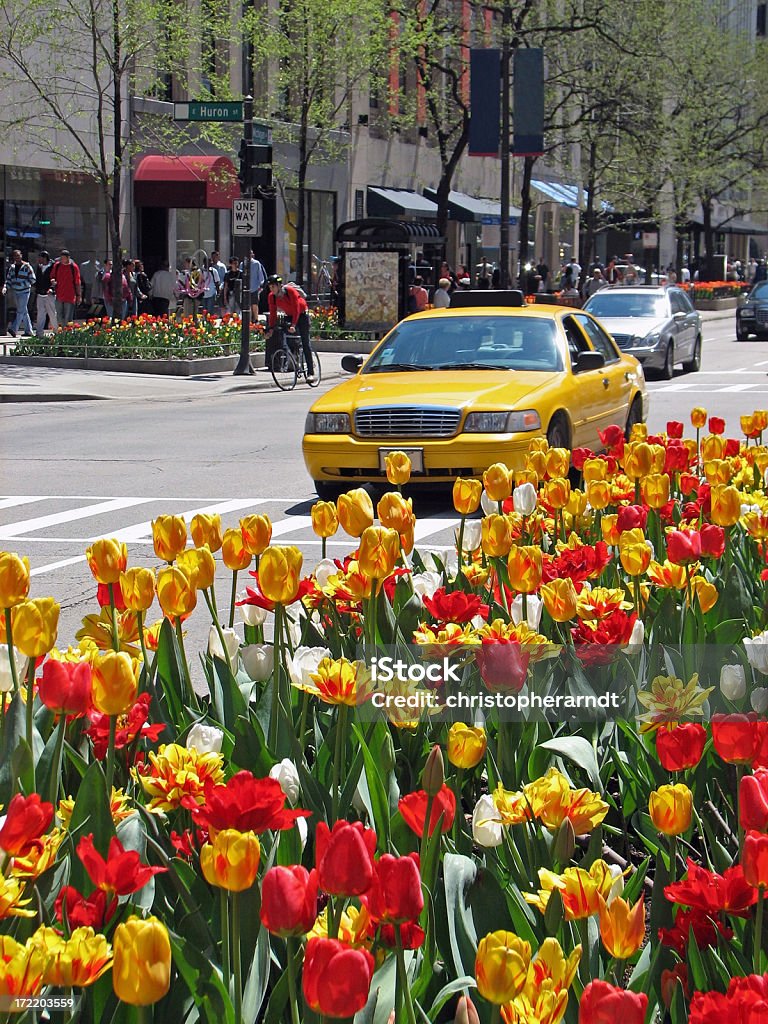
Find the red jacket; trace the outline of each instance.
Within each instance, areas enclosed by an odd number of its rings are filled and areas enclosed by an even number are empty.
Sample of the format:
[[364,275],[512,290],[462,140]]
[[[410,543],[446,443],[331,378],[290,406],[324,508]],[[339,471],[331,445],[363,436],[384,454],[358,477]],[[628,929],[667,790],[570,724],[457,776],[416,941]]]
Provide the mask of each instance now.
[[282,292],[275,297],[270,290],[268,297],[268,327],[274,327],[277,321],[277,314],[278,310],[289,315],[291,326],[296,327],[300,316],[308,310],[307,302],[296,289],[287,284]]
[[53,288],[55,282],[55,297],[60,302],[72,304],[79,302],[81,291],[81,278],[79,268],[71,259],[67,265],[57,260],[51,269],[50,280]]

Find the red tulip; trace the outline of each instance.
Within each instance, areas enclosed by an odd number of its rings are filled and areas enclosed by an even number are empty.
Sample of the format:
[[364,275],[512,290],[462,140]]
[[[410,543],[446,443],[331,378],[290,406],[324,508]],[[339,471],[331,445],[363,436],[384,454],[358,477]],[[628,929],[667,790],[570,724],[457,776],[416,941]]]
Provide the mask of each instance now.
[[589,983],[584,990],[581,998],[579,1010],[579,1024],[616,1024],[617,1020],[624,1024],[644,1024],[648,1001],[647,995],[640,993],[635,993],[612,985],[600,979]]
[[617,515],[617,529],[620,534],[628,530],[638,528],[644,530],[646,526],[648,513],[644,507],[637,505],[628,505],[619,507]]
[[373,859],[377,843],[376,833],[372,830],[364,828],[361,822],[352,823],[342,820],[335,823],[331,831],[324,822],[318,823],[316,834],[316,848],[315,857],[320,888],[332,895],[354,896],[366,892],[373,878]]
[[701,759],[707,736],[706,731],[702,725],[690,722],[679,724],[672,729],[659,729],[656,734],[656,747],[660,763],[667,771],[676,772],[693,767],[698,764]]
[[[422,836],[426,818],[428,798],[426,792],[420,790],[407,795],[399,801],[398,807],[405,822],[418,837]],[[430,837],[437,826],[438,820],[442,817],[441,832],[446,833],[451,829],[456,811],[456,801],[454,793],[448,786],[444,784],[432,803],[429,826]]]
[[617,425],[611,425],[603,430],[598,431],[601,444],[613,455],[620,455],[623,451],[625,438],[623,429]]
[[48,659],[44,664],[39,684],[38,693],[43,704],[56,713],[81,717],[86,714],[91,704],[91,666],[86,662],[64,662]]
[[285,867],[279,866],[272,867],[266,872],[262,883],[261,904],[261,922],[270,933],[283,937],[304,935],[311,929],[317,916],[317,896],[318,886],[316,869],[309,872],[299,864]]
[[712,524],[704,524],[701,528],[700,532],[701,550],[702,555],[716,558],[720,558],[723,555],[725,547],[725,532],[722,527]]
[[272,778],[256,779],[251,772],[245,770],[235,773],[224,785],[207,784],[205,792],[205,805],[191,809],[193,818],[200,826],[217,831],[232,829],[242,832],[261,833],[270,830],[285,830],[293,827],[297,818],[310,816],[310,812],[299,809],[295,810],[285,807],[286,797],[278,781]]
[[305,953],[303,976],[303,991],[306,1002],[315,1013],[329,1018],[349,1018],[362,1009],[367,1002],[374,965],[373,957],[367,950],[350,948],[337,940],[315,937],[308,942]]
[[[664,472],[668,474],[679,472],[687,476],[685,473],[690,463],[690,455],[686,446],[680,441],[673,440],[668,443],[665,453]],[[698,478],[694,476],[689,490],[698,484]],[[688,493],[685,489],[682,493]]]
[[666,427],[666,431],[669,438],[674,439],[678,439],[682,438],[684,430],[684,424],[679,421],[668,421]]
[[752,775],[745,776],[741,779],[739,789],[739,811],[741,827],[745,830],[756,830],[762,832],[768,831],[768,769],[759,769]]
[[430,599],[427,595],[423,599],[423,605],[435,619],[442,622],[463,623],[470,622],[474,616],[479,615],[486,618],[489,610],[488,605],[482,603],[479,594],[468,594],[461,591],[446,592],[444,588],[439,588]]
[[77,853],[94,885],[108,893],[119,896],[131,894],[143,888],[155,874],[166,872],[166,867],[153,867],[141,863],[139,855],[135,850],[125,850],[120,840],[113,836],[110,841],[107,858],[103,858],[94,845],[93,834],[89,834],[81,839],[77,847]]
[[425,932],[416,921],[409,921],[402,924],[384,924],[380,926],[379,933],[380,940],[383,945],[392,949],[396,948],[397,942],[396,929],[398,930],[401,944],[404,949],[418,949],[423,945],[425,938]]
[[720,435],[725,432],[725,420],[722,418],[714,416],[709,416],[708,428],[710,433]]
[[102,931],[105,923],[112,917],[118,906],[117,896],[113,896],[109,902],[105,891],[97,888],[86,898],[78,890],[71,886],[63,886],[56,899],[54,909],[57,920],[66,924],[70,931],[80,927],[91,927],[97,932]]
[[500,692],[519,693],[526,681],[530,657],[534,650],[529,650],[516,639],[484,638],[480,647],[476,649],[475,660],[483,683],[492,693]]
[[397,924],[417,920],[424,906],[419,868],[415,859],[411,856],[395,857],[385,853],[375,864],[373,880],[368,893],[361,898],[373,919],[378,922],[393,923]]
[[53,818],[54,809],[51,803],[42,801],[36,792],[27,797],[17,793],[11,800],[7,809],[5,821],[0,829],[0,850],[11,856],[23,855],[31,845],[46,832]]
[[724,454],[724,458],[732,458],[738,455],[740,451],[740,441],[736,438],[727,438]]
[[676,564],[685,565],[698,560],[701,555],[701,540],[699,532],[695,530],[672,530],[667,535],[667,554],[670,561]]
[[758,737],[757,722],[756,716],[752,714],[746,715],[735,714],[731,715],[723,715],[715,714],[712,719],[712,732],[714,746],[719,756],[726,762],[747,764],[752,761]]
[[721,875],[703,868],[688,858],[686,880],[666,886],[664,892],[666,898],[670,901],[698,909],[714,918],[722,911],[738,916],[744,916],[756,900],[755,890],[745,880],[742,868],[739,864],[729,868]]
[[745,836],[740,860],[744,873],[744,877],[748,884],[757,887],[768,887],[768,835],[754,831],[749,831]]

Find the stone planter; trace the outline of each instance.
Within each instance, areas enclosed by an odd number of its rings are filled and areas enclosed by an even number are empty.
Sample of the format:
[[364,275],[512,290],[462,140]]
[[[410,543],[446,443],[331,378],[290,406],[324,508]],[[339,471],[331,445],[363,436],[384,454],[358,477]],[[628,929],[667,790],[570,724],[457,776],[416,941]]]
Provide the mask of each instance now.
[[[186,377],[201,374],[232,371],[238,363],[239,355],[234,355],[187,360],[183,359],[114,359],[89,357],[35,356],[11,356],[0,356],[0,365],[27,366],[37,366],[50,368],[79,369],[98,371],[153,374]],[[251,353],[251,362],[256,368],[264,367],[264,352]]]
[[697,299],[695,302],[695,307],[700,310],[711,311],[720,310],[735,309],[740,304],[739,297],[734,296],[732,297],[709,299]]

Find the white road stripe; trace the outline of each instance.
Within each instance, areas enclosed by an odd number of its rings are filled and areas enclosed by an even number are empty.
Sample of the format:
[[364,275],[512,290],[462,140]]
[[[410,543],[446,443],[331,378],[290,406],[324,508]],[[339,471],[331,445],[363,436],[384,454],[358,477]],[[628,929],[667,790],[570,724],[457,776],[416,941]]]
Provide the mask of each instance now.
[[759,387],[761,385],[751,384],[739,384],[727,386],[720,389],[720,392],[731,393],[748,391],[755,387]]
[[152,499],[145,498],[115,498],[93,504],[30,519],[20,521],[0,527],[0,541],[6,537],[27,533],[68,522],[72,522],[89,517],[100,515],[146,503]]
[[85,555],[80,555],[38,567],[30,571],[30,576],[37,576],[57,569],[76,564],[80,562],[85,562]]
[[272,538],[279,537],[296,531],[300,529],[311,528],[312,525],[311,516],[302,515],[300,516],[289,517],[272,523]]
[[[270,499],[260,499],[249,498],[245,499],[233,499],[195,508],[176,514],[183,516],[187,524],[196,514],[206,514],[211,515],[216,514],[225,515],[231,512],[254,507],[265,503]],[[128,543],[139,542],[147,538],[151,533],[151,521],[146,521],[108,534],[116,539]]]
[[417,519],[415,530],[415,543],[443,530],[458,529],[459,521],[458,517],[452,518],[436,517]]
[[26,504],[34,503],[43,500],[49,500],[38,496],[18,496],[0,499],[0,510]]

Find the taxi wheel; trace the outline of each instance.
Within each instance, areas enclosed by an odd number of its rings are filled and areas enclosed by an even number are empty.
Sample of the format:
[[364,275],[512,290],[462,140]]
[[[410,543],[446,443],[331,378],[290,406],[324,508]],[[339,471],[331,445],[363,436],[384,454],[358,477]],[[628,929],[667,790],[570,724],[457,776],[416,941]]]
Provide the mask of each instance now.
[[315,480],[313,483],[319,499],[325,501],[335,501],[343,491],[345,489],[337,484],[324,481],[319,481]]
[[625,436],[626,440],[630,439],[633,426],[637,423],[642,423],[642,403],[640,398],[636,397],[633,401],[628,414],[625,431]]
[[567,421],[565,417],[562,413],[555,413],[550,421],[547,432],[547,440],[550,447],[566,448],[570,448],[570,433]]

